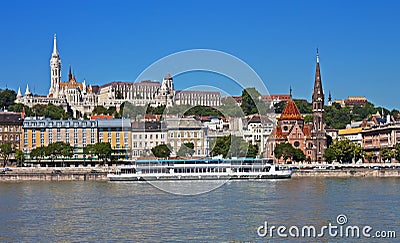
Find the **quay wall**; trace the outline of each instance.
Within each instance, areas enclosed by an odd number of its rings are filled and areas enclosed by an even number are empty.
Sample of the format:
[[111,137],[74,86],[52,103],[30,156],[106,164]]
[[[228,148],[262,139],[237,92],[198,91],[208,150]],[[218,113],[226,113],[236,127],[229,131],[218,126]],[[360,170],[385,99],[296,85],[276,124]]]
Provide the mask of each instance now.
[[382,169],[378,170],[374,169],[344,169],[340,170],[295,170],[292,175],[292,177],[400,177],[400,170],[398,169]]
[[[96,169],[96,173],[93,173],[90,169],[84,168],[54,168],[62,170],[61,174],[55,174],[51,172],[55,169],[45,168],[11,168],[14,170],[0,175],[0,182],[40,181],[108,181],[107,174],[113,168],[106,168]],[[400,169],[358,169],[360,168],[353,169],[349,169],[345,169],[327,170],[295,170],[292,175],[293,178],[308,177],[400,177]]]

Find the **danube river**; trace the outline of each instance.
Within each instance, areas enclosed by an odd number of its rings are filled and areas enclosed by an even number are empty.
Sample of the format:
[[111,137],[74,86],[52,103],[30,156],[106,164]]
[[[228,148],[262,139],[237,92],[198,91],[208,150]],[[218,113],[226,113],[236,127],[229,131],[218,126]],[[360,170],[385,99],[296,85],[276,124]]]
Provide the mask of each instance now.
[[[386,237],[385,242],[395,242],[393,231],[400,239],[400,178],[293,178],[288,180],[242,181],[231,181],[212,191],[204,194],[191,196],[181,196],[167,193],[146,183],[72,182],[42,182],[0,183],[0,242],[107,242],[111,241],[152,242],[266,242],[285,242],[289,241],[304,242],[337,242],[341,241],[364,242],[376,242],[376,231],[383,232]],[[339,232],[340,226],[344,230],[346,226],[357,226],[361,230],[365,227],[370,227],[365,237],[360,231],[360,239]],[[316,235],[302,235],[303,226],[316,227]],[[281,231],[283,236],[278,236],[277,231],[272,230],[272,239],[269,233],[271,226],[283,226],[287,229]],[[331,224],[333,232],[324,231],[320,229]],[[299,230],[296,239],[296,226]]]

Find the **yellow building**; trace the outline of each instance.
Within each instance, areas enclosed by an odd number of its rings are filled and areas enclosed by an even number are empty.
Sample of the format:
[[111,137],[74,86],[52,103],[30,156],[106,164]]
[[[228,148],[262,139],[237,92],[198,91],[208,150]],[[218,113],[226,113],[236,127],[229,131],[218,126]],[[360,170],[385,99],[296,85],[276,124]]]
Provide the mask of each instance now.
[[98,136],[97,121],[79,120],[52,120],[48,118],[27,117],[23,123],[23,150],[26,154],[31,152],[34,149],[38,147],[47,146],[52,143],[62,141],[69,144],[74,147],[74,154],[73,158],[78,159],[83,158],[82,149],[90,144],[94,144],[98,142]]
[[120,160],[128,159],[131,151],[131,124],[129,119],[112,119],[108,120],[97,120],[98,124],[98,142],[108,142],[111,144],[111,148],[114,150],[113,157]]

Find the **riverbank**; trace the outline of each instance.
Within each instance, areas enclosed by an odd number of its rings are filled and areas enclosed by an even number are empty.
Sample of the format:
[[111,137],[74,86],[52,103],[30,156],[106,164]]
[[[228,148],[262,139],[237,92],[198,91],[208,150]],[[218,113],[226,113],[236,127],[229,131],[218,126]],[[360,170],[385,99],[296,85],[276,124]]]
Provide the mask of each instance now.
[[400,177],[400,169],[385,168],[381,169],[359,168],[350,169],[346,168],[341,169],[337,169],[333,170],[328,169],[318,170],[313,169],[309,170],[295,170],[292,175],[292,177]]
[[[11,168],[12,171],[8,171],[3,174],[0,174],[0,182],[9,182],[32,181],[108,181],[107,175],[108,171],[113,171],[114,167],[100,167],[90,168],[65,167],[61,168]],[[299,169],[293,171],[292,177],[368,177],[400,177],[400,168],[381,168],[377,169],[365,168],[341,168],[339,169]]]
[[3,174],[0,174],[0,182],[37,181],[108,181],[107,174],[110,168],[71,168],[67,167],[59,168],[33,168],[29,167],[27,168],[9,168],[13,171],[7,171]]

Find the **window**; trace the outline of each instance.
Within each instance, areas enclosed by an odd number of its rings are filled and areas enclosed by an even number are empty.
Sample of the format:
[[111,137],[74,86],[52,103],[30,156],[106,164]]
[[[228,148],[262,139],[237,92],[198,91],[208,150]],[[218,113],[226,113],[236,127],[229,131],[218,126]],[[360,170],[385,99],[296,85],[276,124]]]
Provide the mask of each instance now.
[[298,148],[300,145],[301,144],[297,141],[294,142],[294,147]]

